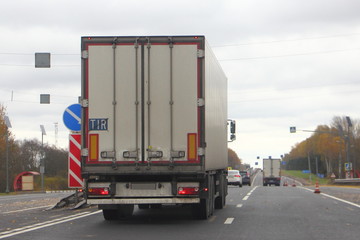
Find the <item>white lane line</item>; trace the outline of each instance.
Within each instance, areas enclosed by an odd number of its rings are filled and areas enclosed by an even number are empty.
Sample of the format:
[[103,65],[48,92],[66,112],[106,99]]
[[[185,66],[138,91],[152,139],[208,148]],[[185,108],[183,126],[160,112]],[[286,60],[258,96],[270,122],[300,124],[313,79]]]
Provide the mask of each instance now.
[[238,208],[240,208],[244,205],[242,204],[237,204],[236,207]]
[[321,195],[337,200],[348,204],[356,207],[360,208],[360,205],[356,204],[352,202],[341,199],[327,194],[321,193],[320,193]]
[[232,223],[234,220],[234,218],[227,218],[225,222],[223,223],[226,224],[232,224]]
[[32,210],[37,209],[44,208],[48,208],[54,206],[52,205],[46,205],[48,206],[44,206],[29,208],[18,210],[11,211],[5,212],[1,213],[3,214],[6,214],[20,212]]
[[[360,208],[360,205],[354,203],[346,200],[335,197],[324,193],[319,193],[323,196],[334,199],[341,202],[346,203],[353,206]],[[299,187],[299,188],[310,191],[310,192],[314,192],[314,190],[303,187]]]
[[254,187],[242,200],[244,201],[248,200],[248,199],[258,186]]
[[253,186],[256,178],[257,178],[260,173],[260,171],[258,171],[254,177],[251,183],[251,186]]
[[100,210],[93,212],[86,212],[73,215],[56,219],[32,225],[26,226],[21,228],[13,229],[8,231],[2,232],[0,232],[0,239],[1,239],[13,236],[32,231],[59,224],[67,222],[81,218],[100,213],[102,211]]

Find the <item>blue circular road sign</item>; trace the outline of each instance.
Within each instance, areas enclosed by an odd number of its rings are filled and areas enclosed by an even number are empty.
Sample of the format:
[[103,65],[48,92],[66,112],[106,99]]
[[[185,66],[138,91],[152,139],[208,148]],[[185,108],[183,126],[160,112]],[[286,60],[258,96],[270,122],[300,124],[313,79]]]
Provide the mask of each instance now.
[[63,121],[65,125],[69,130],[74,131],[80,131],[81,129],[81,105],[79,104],[73,104],[66,108],[63,115]]

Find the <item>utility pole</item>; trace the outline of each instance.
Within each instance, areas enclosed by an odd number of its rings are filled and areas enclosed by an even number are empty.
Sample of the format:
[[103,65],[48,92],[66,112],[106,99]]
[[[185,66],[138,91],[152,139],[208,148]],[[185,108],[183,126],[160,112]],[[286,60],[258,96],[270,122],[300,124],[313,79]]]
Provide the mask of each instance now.
[[57,147],[58,141],[58,122],[56,122],[54,123],[55,129],[55,147]]
[[8,116],[4,116],[4,118],[6,126],[6,188],[5,192],[7,193],[11,192],[9,190],[9,152],[8,147],[9,149],[8,137],[9,139],[8,129],[12,127]]
[[351,120],[349,116],[346,116],[346,120],[348,125],[347,132],[347,136],[345,136],[346,144],[346,159],[347,163],[351,166],[350,173],[352,172],[353,173],[352,176],[350,175],[353,179],[355,171],[355,165],[353,161],[351,165],[351,163],[350,154],[350,136],[352,125],[353,127]]
[[45,130],[44,125],[40,125],[40,127],[42,134],[42,144],[41,153],[42,151],[40,162],[40,166],[41,182],[41,187],[43,193],[44,191],[44,181],[45,165],[45,160],[43,142],[43,136],[47,134],[46,133]]
[[309,178],[311,184],[312,182],[311,171],[310,156],[309,151],[308,154],[308,162],[309,174]]

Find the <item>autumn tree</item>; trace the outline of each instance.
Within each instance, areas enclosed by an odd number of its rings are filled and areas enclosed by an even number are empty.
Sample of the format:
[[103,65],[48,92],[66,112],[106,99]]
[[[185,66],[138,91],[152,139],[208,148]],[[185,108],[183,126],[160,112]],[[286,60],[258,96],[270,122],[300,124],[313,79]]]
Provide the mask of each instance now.
[[343,171],[342,169],[339,174],[339,166],[342,168],[344,164],[346,152],[345,146],[354,146],[349,151],[349,157],[353,160],[355,167],[360,165],[356,157],[360,155],[360,126],[359,121],[355,120],[353,121],[352,126],[350,126],[346,117],[334,117],[331,126],[324,125],[320,125],[315,129],[313,134],[310,137],[294,146],[291,151],[284,160],[287,162],[287,169],[296,170],[303,170],[308,169],[309,161],[310,159],[310,167],[313,173],[316,173],[316,168],[319,173],[324,173],[325,175],[329,175],[333,172],[340,176]]
[[[8,173],[8,185],[10,188],[12,184],[11,180],[13,179],[16,170],[16,164],[14,164],[14,156],[17,151],[17,147],[14,141],[14,137],[5,123],[6,109],[1,103],[0,105],[0,163],[1,161],[0,168],[0,191],[5,191],[6,187],[7,179],[7,171]],[[8,149],[8,155],[6,154]]]
[[229,148],[228,151],[228,166],[234,169],[240,169],[241,164],[241,160],[238,156],[233,150]]
[[[28,139],[16,141],[14,136],[11,132],[11,129],[7,128],[5,121],[6,109],[1,103],[0,105],[0,192],[4,192],[7,188],[6,184],[7,180],[7,169],[8,171],[8,187],[11,192],[13,189],[13,182],[17,174],[26,171],[33,171],[40,172],[40,160],[44,154],[46,169],[45,177],[50,177],[54,178],[56,183],[60,180],[66,183],[61,185],[66,187],[67,173],[67,168],[68,151],[45,145],[43,148],[41,142],[35,139],[29,140]],[[8,159],[8,165],[6,164]]]

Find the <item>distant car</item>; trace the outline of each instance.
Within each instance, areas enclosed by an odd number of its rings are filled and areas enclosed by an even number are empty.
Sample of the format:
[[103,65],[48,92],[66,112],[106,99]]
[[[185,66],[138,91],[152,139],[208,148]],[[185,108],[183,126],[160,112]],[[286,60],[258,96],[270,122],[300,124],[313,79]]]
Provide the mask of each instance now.
[[237,170],[228,170],[228,178],[227,176],[228,181],[228,185],[236,185],[240,187],[242,187],[242,178],[239,171]]
[[242,184],[251,186],[250,172],[248,171],[240,171],[240,175],[242,176]]

